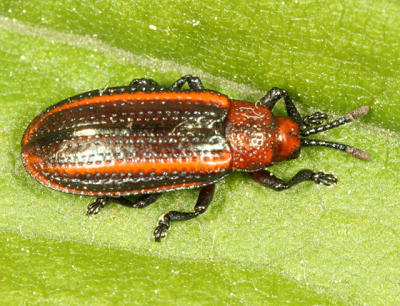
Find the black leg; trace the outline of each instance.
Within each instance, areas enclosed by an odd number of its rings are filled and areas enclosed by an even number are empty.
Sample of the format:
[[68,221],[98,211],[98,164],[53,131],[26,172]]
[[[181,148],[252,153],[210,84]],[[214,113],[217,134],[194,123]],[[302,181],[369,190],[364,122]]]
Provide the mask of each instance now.
[[286,91],[282,89],[274,87],[262,98],[260,100],[261,105],[268,108],[272,110],[276,103],[282,98],[283,98],[285,103],[287,112],[289,117],[290,118],[301,127],[304,123],[302,118],[294,104]]
[[254,180],[265,186],[278,191],[284,190],[289,188],[301,182],[306,181],[313,181],[318,184],[322,183],[323,184],[329,186],[333,184],[333,183],[337,183],[337,179],[333,175],[329,174],[325,174],[321,172],[316,173],[309,169],[305,169],[300,171],[287,183],[280,179],[276,177],[270,172],[266,170],[257,171],[250,174]]
[[96,201],[89,205],[87,209],[87,216],[98,214],[100,211],[107,203],[112,202],[120,204],[126,206],[134,208],[143,208],[153,203],[160,197],[161,193],[156,193],[152,194],[141,195],[136,201],[131,201],[124,197],[112,198],[114,197],[100,197],[96,199]]
[[110,201],[113,202],[129,207],[136,208],[143,208],[153,203],[160,197],[162,193],[154,193],[152,194],[148,194],[142,195],[133,202],[124,197],[114,198],[110,198]]
[[159,242],[162,238],[166,237],[166,233],[170,226],[170,221],[183,221],[191,219],[196,217],[201,214],[205,212],[208,206],[213,198],[215,188],[215,184],[211,184],[202,188],[199,195],[197,202],[194,208],[194,212],[188,212],[170,211],[162,215],[159,219],[158,225],[154,232],[155,241]]
[[306,127],[320,125],[327,119],[327,114],[319,112],[315,112],[314,114],[307,116],[304,117],[303,120],[304,125],[308,126]]
[[86,214],[87,216],[94,215],[98,214],[102,208],[106,205],[108,201],[106,197],[99,197],[92,203],[88,205]]
[[204,87],[201,81],[198,77],[196,77],[189,75],[185,75],[173,83],[170,88],[172,90],[177,90],[182,89],[182,88],[187,81],[187,83],[190,89],[196,90],[200,90],[204,89]]
[[159,90],[161,87],[158,83],[151,79],[147,79],[141,78],[143,79],[135,79],[129,84],[129,88],[130,86],[131,90],[144,91],[152,91]]

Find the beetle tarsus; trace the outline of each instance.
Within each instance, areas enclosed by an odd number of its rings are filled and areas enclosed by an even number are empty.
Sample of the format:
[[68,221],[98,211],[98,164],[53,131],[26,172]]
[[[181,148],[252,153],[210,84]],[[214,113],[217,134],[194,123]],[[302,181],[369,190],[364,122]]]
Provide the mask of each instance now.
[[200,79],[200,78],[189,75],[185,75],[176,81],[171,85],[170,90],[179,90],[187,83],[190,89],[195,90],[202,90],[205,88],[204,87]]
[[321,125],[327,118],[327,114],[319,112],[315,112],[314,114],[307,116],[304,117],[303,120],[304,125],[308,127],[309,126]]
[[168,215],[168,213],[167,213],[160,217],[158,224],[158,225],[154,231],[154,237],[156,242],[160,242],[161,240],[161,238],[165,238],[167,235],[167,231],[170,227],[170,221]]
[[89,216],[98,214],[103,207],[107,204],[107,198],[105,197],[99,197],[92,203],[87,207],[87,211],[86,215]]
[[127,86],[131,88],[131,90],[146,91],[154,91],[161,88],[159,84],[152,79],[148,79],[143,78],[139,79],[135,79]]
[[189,212],[169,211],[162,215],[159,219],[158,225],[154,231],[155,241],[159,241],[166,236],[166,233],[170,226],[170,221],[183,221],[191,219],[196,217],[201,214],[205,212],[207,208],[211,201],[212,201],[215,189],[215,184],[211,184],[201,188],[196,205],[193,212]]
[[312,177],[313,181],[318,184],[322,183],[323,184],[327,186],[331,186],[333,184],[337,183],[337,179],[334,175],[330,174],[326,174],[322,172],[317,172],[319,173],[314,173],[314,175]]

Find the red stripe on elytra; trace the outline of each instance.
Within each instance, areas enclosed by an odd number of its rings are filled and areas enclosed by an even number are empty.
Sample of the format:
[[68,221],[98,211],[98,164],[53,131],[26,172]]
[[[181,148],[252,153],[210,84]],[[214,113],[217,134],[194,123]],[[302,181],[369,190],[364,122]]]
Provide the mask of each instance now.
[[63,104],[48,111],[34,121],[27,130],[22,141],[22,145],[26,145],[34,135],[35,131],[39,128],[42,121],[49,116],[62,110],[66,110],[84,105],[108,102],[113,102],[140,101],[159,101],[157,102],[176,100],[174,101],[191,102],[196,102],[214,105],[223,108],[228,108],[230,103],[228,97],[210,91],[198,92],[189,92],[184,91],[180,92],[142,92],[128,93],[109,95],[89,97],[79,100],[72,101],[72,102]]
[[159,174],[163,174],[164,172],[171,173],[175,170],[179,172],[184,171],[188,172],[193,171],[197,173],[201,173],[214,172],[223,169],[229,169],[231,158],[230,152],[225,151],[220,153],[211,155],[208,160],[204,160],[205,157],[196,156],[186,160],[179,159],[157,160],[122,160],[124,161],[115,160],[97,165],[93,163],[89,165],[84,163],[63,165],[63,164],[53,166],[49,165],[44,166],[44,171],[52,173],[58,173],[72,177],[76,175],[84,175],[88,174],[92,175],[110,173],[130,173],[133,175],[141,173],[146,174],[152,173]]
[[[23,155],[23,161],[26,168],[33,177],[44,185],[57,190],[76,194],[89,195],[124,195],[157,192],[172,190],[183,188],[198,187],[206,184],[210,182],[186,182],[150,188],[146,188],[120,191],[91,191],[64,186],[48,179],[41,173],[43,169],[38,170],[34,165],[43,161],[38,157],[32,157],[26,151]],[[210,166],[209,171],[215,170],[213,171],[220,171],[221,169],[228,169],[229,163],[227,165],[227,159]],[[181,165],[189,166],[188,163],[175,162],[170,164],[171,169],[175,166],[174,170],[179,171],[179,170],[183,171],[183,167],[179,167]],[[224,157],[230,157],[229,152],[223,153]],[[91,168],[91,170],[99,170],[99,168]],[[115,169],[115,166],[113,166],[114,171],[121,171]],[[176,166],[180,168],[176,170]],[[73,175],[73,172],[68,174]]]

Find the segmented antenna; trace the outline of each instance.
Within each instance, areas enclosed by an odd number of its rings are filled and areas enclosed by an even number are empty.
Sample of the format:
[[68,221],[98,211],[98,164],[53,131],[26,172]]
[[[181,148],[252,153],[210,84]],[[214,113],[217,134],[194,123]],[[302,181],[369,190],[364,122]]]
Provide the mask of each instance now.
[[[301,131],[300,130],[300,135],[306,137],[310,135],[314,134],[334,128],[352,121],[366,114],[370,110],[369,106],[362,106],[358,108],[338,119],[327,124],[317,127],[307,128]],[[357,148],[344,144],[321,140],[307,139],[302,138],[301,141],[302,146],[322,146],[331,148],[341,150],[359,159],[364,160],[371,160],[370,156],[365,152]]]
[[301,131],[300,134],[302,136],[307,136],[331,129],[347,123],[352,121],[366,114],[370,110],[369,106],[362,106],[358,108],[338,119],[322,126],[317,127],[307,128]]
[[332,142],[321,140],[305,139],[301,139],[301,142],[302,146],[322,146],[331,148],[341,150],[359,159],[364,160],[371,160],[370,156],[365,152],[357,148],[347,145],[339,143]]

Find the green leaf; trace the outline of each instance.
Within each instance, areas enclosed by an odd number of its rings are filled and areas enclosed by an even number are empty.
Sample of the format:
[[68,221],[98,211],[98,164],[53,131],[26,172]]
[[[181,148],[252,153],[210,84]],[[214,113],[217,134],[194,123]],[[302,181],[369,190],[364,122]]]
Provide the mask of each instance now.
[[[142,304],[166,303],[191,304],[284,304],[398,304],[400,293],[399,185],[400,181],[400,72],[400,5],[394,1],[263,1],[252,3],[241,1],[71,1],[4,1],[0,2],[0,165],[2,175],[0,179],[0,299],[6,303],[77,304],[107,304],[120,302]],[[235,173],[217,185],[216,196],[207,212],[195,220],[173,224],[167,239],[159,244],[153,242],[152,232],[159,216],[168,209],[191,210],[195,202],[198,191],[183,191],[167,193],[147,209],[137,210],[111,205],[95,218],[84,217],[86,207],[93,199],[52,191],[38,184],[25,172],[20,159],[20,140],[27,125],[40,111],[66,97],[92,89],[127,84],[135,77],[150,77],[165,85],[188,73],[200,76],[208,88],[216,89],[236,99],[259,100],[271,86],[286,88],[304,115],[317,109],[329,112],[332,118],[362,105],[370,105],[372,110],[366,117],[349,125],[325,133],[321,138],[350,144],[368,151],[374,160],[368,162],[360,161],[337,151],[320,148],[303,148],[301,158],[270,167],[276,176],[288,179],[303,167],[335,174],[340,182],[332,188],[306,183],[280,193],[265,188],[251,180],[245,173]]]

